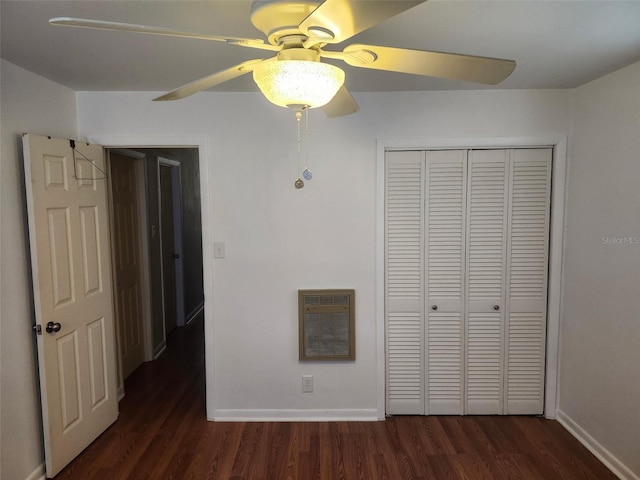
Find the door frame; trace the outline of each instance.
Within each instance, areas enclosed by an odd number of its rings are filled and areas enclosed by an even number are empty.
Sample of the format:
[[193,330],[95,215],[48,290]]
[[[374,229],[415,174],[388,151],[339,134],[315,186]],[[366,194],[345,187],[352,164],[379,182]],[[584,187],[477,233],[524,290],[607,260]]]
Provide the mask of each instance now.
[[[161,218],[161,208],[160,167],[165,166],[170,168],[172,187],[174,246],[174,250],[179,256],[175,264],[176,314],[176,326],[185,326],[184,287],[183,240],[182,236],[183,230],[182,207],[181,166],[180,162],[163,157],[158,156],[158,197],[160,216]],[[164,277],[163,280],[163,296],[164,294]],[[160,232],[162,229],[162,224],[160,221]],[[162,240],[162,233],[160,237]]]
[[551,136],[515,137],[410,138],[377,139],[376,170],[376,310],[377,406],[378,419],[384,419],[386,412],[386,390],[385,317],[385,296],[384,283],[385,275],[384,248],[385,164],[385,153],[389,150],[485,149],[490,148],[530,148],[553,147],[551,185],[551,205],[549,255],[547,329],[545,373],[545,390],[544,417],[552,419],[556,418],[558,394],[559,349],[560,321],[562,310],[561,304],[563,280],[564,220],[567,186],[567,135],[553,135]]
[[197,148],[200,176],[202,237],[203,257],[203,283],[205,295],[204,324],[205,350],[205,373],[206,413],[207,419],[213,421],[216,403],[215,380],[214,340],[213,283],[213,227],[211,211],[211,194],[210,164],[214,164],[210,155],[209,140],[203,136],[178,136],[172,137],[147,134],[108,135],[86,133],[87,141],[97,143],[107,148]]
[[[140,279],[142,303],[142,321],[144,344],[144,362],[153,361],[152,330],[152,323],[151,290],[149,274],[150,268],[149,251],[146,232],[148,232],[148,218],[146,206],[146,183],[145,166],[146,154],[129,149],[104,147],[106,154],[106,168],[110,171],[111,153],[131,158],[131,161],[135,162],[138,209],[138,216],[140,227],[138,238],[138,249],[140,261]],[[116,336],[118,373],[118,401],[124,397],[124,381],[121,360],[119,328],[120,328],[120,320],[117,316],[117,308],[114,308],[116,323]],[[115,245],[115,239],[114,234],[113,201],[111,185],[109,185],[108,194],[111,245]],[[115,273],[115,249],[112,250],[111,268]],[[114,297],[114,307],[116,303]]]

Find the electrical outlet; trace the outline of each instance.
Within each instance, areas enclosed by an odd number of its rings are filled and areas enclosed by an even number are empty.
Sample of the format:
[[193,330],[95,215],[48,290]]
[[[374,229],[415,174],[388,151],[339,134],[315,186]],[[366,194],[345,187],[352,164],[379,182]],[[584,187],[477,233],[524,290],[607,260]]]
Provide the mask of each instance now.
[[313,392],[313,376],[311,375],[303,375],[302,378],[302,392],[305,393],[309,393]]

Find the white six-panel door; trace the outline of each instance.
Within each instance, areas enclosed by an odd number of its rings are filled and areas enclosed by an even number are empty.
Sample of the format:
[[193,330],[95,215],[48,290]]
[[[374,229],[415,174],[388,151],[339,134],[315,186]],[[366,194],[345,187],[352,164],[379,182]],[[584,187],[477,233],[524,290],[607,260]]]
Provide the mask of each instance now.
[[385,213],[386,243],[387,401],[387,412],[393,414],[538,414],[543,412],[543,402],[551,156],[551,149],[519,149],[515,150],[474,150],[386,152],[386,202]]
[[40,328],[37,339],[46,471],[48,477],[52,478],[118,418],[109,239],[107,214],[105,165],[102,146],[78,144],[75,152],[67,140],[25,134],[23,141],[30,244],[36,323]]

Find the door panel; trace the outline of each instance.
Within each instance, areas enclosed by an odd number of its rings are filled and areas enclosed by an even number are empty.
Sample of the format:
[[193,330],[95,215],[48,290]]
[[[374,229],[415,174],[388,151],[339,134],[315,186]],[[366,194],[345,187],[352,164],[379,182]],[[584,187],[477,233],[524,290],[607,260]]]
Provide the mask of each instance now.
[[385,257],[386,268],[385,285],[386,295],[385,318],[387,329],[386,349],[387,353],[387,396],[389,414],[423,414],[425,407],[423,322],[424,308],[423,224],[424,220],[423,179],[424,172],[422,152],[388,152],[386,157],[385,236]]
[[53,297],[53,303],[55,307],[62,307],[64,304],[73,303],[74,292],[73,291],[75,284],[73,277],[73,267],[71,263],[72,254],[71,250],[69,218],[69,209],[64,207],[59,208],[51,207],[46,209],[48,220],[49,248],[51,255],[49,259],[52,279]]
[[[115,358],[109,242],[106,205],[106,187],[102,146],[78,144],[76,152],[71,148],[70,141],[26,134],[23,138],[25,177],[36,323],[42,328],[37,340],[46,468],[47,477],[53,477],[117,418]],[[59,329],[48,334],[45,328],[48,322]]]
[[461,150],[426,152],[426,165],[427,173],[425,198],[426,226],[426,289],[427,299],[426,316],[427,410],[427,414],[462,414],[464,406],[464,292],[465,211],[466,152]]
[[62,415],[62,420],[61,424],[63,432],[67,432],[80,418],[80,401],[81,393],[79,387],[82,381],[78,378],[80,369],[78,362],[79,353],[78,350],[78,331],[73,331],[68,334],[56,339],[60,385],[60,399]]
[[507,235],[508,185],[508,150],[479,150],[469,152],[468,200],[467,214],[467,331],[466,414],[502,414],[504,303]]
[[85,207],[80,207],[80,221],[82,241],[82,254],[84,279],[84,292],[85,296],[98,292],[102,289],[100,283],[102,276],[100,261],[100,247],[99,243],[100,235],[98,220],[98,212],[95,206],[87,206]]
[[116,314],[119,336],[120,354],[123,378],[126,379],[144,360],[143,311],[140,285],[142,270],[140,262],[140,223],[138,213],[137,171],[135,161],[130,157],[111,152],[110,157],[111,193],[114,229],[115,274],[116,282]]
[[92,408],[96,408],[101,403],[107,399],[107,386],[105,374],[105,356],[107,353],[105,350],[106,341],[105,334],[105,318],[99,318],[88,325],[87,329],[88,335],[89,363],[89,368],[91,384],[91,404]]
[[550,221],[551,165],[552,149],[528,149],[511,151],[511,178],[509,236],[507,259],[508,263],[507,293],[508,311],[506,326],[507,349],[506,353],[505,414],[542,414],[544,407],[544,382],[546,335],[549,225]]

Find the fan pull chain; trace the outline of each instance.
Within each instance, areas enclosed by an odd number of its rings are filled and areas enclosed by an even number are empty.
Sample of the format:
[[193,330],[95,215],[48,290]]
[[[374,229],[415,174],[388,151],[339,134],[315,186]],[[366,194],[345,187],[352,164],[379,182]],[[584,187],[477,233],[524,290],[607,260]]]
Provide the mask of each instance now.
[[[302,169],[302,165],[301,142],[301,119],[302,115],[301,111],[296,111],[297,135],[297,149],[298,169],[299,173]],[[295,189],[300,189],[304,187],[304,182],[299,176],[294,183]]]
[[310,147],[309,117],[309,110],[308,107],[305,111],[305,168],[303,172],[303,178],[308,181],[312,181],[311,180],[313,176],[310,167],[309,151]]

